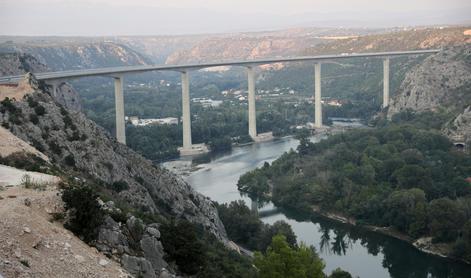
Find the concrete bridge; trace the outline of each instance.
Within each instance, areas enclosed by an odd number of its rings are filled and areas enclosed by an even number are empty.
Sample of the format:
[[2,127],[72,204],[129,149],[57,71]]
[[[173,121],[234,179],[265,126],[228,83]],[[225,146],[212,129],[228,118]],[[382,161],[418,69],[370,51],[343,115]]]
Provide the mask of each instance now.
[[[437,49],[431,50],[398,51],[392,52],[383,52],[355,54],[327,55],[252,60],[180,65],[156,65],[113,67],[94,69],[40,73],[35,73],[36,78],[45,82],[52,88],[52,92],[55,93],[59,85],[70,80],[86,77],[101,76],[106,76],[114,78],[115,90],[116,122],[116,137],[118,141],[124,144],[126,143],[124,112],[123,83],[123,76],[129,74],[146,72],[151,71],[176,71],[181,73],[182,97],[183,146],[181,149],[181,154],[190,154],[194,153],[191,135],[190,90],[190,85],[189,72],[205,68],[224,66],[239,66],[247,68],[248,86],[248,110],[249,134],[255,141],[257,137],[255,96],[255,76],[254,67],[267,64],[276,63],[301,62],[314,62],[314,93],[315,127],[322,128],[321,84],[321,64],[326,63],[331,63],[337,60],[357,58],[377,58],[383,60],[383,108],[388,107],[389,99],[390,59],[395,57],[416,55],[433,54],[441,51]],[[23,75],[19,76],[10,76],[0,77],[0,83],[16,83],[23,79]]]

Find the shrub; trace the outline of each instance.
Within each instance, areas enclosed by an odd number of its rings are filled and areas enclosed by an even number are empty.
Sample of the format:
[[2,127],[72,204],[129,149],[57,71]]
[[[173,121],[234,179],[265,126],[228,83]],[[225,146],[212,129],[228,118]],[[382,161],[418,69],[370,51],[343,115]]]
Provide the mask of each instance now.
[[60,146],[54,141],[50,141],[48,144],[51,151],[56,154],[59,155],[62,153],[62,150]]
[[63,191],[62,196],[65,206],[65,208],[69,215],[69,218],[65,225],[65,227],[88,243],[97,238],[97,229],[103,222],[104,214],[97,200],[98,196],[94,190],[89,186],[70,186]]
[[70,141],[76,141],[80,140],[80,133],[76,130],[75,129],[70,137],[69,135],[67,139]]
[[187,274],[192,275],[196,274],[204,263],[203,244],[198,240],[194,225],[187,221],[181,221],[177,223],[173,221],[161,226],[161,237],[163,246],[167,254],[165,259],[168,261],[175,261],[181,271]]
[[70,155],[67,155],[64,159],[65,164],[72,167],[75,167],[76,164],[73,154],[68,154]]
[[29,118],[32,123],[36,125],[39,123],[39,119],[37,115],[35,114],[30,114]]
[[76,130],[76,127],[71,118],[68,114],[67,114],[63,116],[63,121],[66,129],[69,128],[72,130]]
[[129,186],[127,182],[123,180],[119,180],[121,181],[116,181],[111,184],[111,189],[117,192],[120,192],[124,190],[128,190],[129,188]]
[[46,162],[41,158],[31,153],[16,152],[4,157],[0,157],[0,164],[7,165],[16,168],[23,169],[28,171],[32,171],[41,172],[44,167],[46,166]]
[[42,115],[46,114],[46,109],[42,106],[38,104],[34,109],[34,110],[36,114],[36,115],[40,116],[44,116]]
[[31,142],[34,148],[35,147],[38,151],[43,152],[44,150],[44,146],[37,140],[33,138],[32,140],[31,138]]
[[29,268],[30,266],[30,265],[28,261],[28,260],[23,259],[19,261],[21,262],[20,263],[25,266]]
[[32,179],[29,175],[26,174],[22,176],[21,185],[28,189],[32,189],[36,190],[43,191],[46,189],[47,185],[46,183],[39,182]]
[[33,98],[29,96],[27,99],[27,100],[29,107],[33,108],[39,105],[39,103],[33,99]]

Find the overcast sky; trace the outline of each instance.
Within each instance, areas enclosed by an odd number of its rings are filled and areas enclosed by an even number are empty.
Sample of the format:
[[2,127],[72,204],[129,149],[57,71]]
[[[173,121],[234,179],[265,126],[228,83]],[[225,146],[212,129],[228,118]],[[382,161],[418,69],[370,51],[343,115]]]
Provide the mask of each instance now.
[[471,1],[467,0],[0,0],[0,35],[79,35],[83,36],[96,35],[150,35],[206,33],[265,30],[296,27],[381,27],[444,24],[471,24]]

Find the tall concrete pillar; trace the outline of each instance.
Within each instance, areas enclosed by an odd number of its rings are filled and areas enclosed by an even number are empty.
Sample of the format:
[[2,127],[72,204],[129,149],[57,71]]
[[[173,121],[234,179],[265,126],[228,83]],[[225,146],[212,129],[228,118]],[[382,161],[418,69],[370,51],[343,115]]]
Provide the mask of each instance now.
[[255,93],[255,75],[253,67],[247,67],[248,81],[248,105],[249,113],[248,117],[249,127],[249,134],[252,138],[253,139],[257,136],[256,115]]
[[316,63],[315,66],[315,92],[314,97],[315,107],[315,127],[318,128],[322,127],[322,114],[321,93],[321,63]]
[[60,89],[61,82],[59,81],[52,80],[54,81],[50,81],[49,80],[48,85],[51,86],[51,93],[53,97],[57,97],[56,96],[58,92],[59,87]]
[[125,131],[124,101],[123,94],[123,78],[124,77],[120,76],[114,78],[115,94],[115,104],[116,126],[116,135],[117,141],[123,144],[126,144]]
[[389,106],[389,91],[390,83],[389,85],[390,74],[389,69],[390,71],[390,60],[389,58],[385,58],[383,61],[383,108],[385,108]]
[[182,110],[183,132],[183,149],[188,150],[192,149],[191,126],[190,102],[189,83],[189,75],[187,71],[183,71],[181,75],[182,93]]

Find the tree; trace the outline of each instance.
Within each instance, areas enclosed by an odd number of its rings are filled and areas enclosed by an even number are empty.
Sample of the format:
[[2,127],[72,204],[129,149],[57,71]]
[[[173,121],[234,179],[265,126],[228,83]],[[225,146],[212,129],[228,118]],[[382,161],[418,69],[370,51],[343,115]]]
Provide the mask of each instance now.
[[351,274],[350,273],[339,268],[338,268],[334,270],[333,270],[329,278],[352,278]]
[[305,129],[303,129],[297,133],[296,137],[300,142],[297,148],[298,153],[302,156],[308,154],[314,144],[309,140],[309,131]]
[[393,192],[386,201],[386,213],[385,217],[387,222],[402,231],[406,232],[415,237],[419,236],[426,231],[427,219],[427,212],[426,210],[427,206],[425,194],[423,190],[415,188],[407,190],[401,190]]
[[102,223],[104,218],[104,214],[97,200],[98,196],[94,190],[89,186],[72,186],[63,190],[62,199],[64,201],[65,207],[69,214],[69,219],[65,226],[77,235],[83,237],[85,242],[89,242],[96,238],[98,228]]
[[259,252],[255,253],[254,265],[259,269],[260,278],[324,278],[323,270],[325,266],[322,260],[318,256],[314,249],[303,244],[298,247],[291,248],[287,242],[285,237],[281,235],[276,235],[273,239],[271,244],[268,248],[265,255]]
[[177,223],[173,221],[161,226],[161,237],[163,246],[167,254],[166,257],[167,261],[175,261],[181,271],[187,274],[192,275],[196,274],[204,264],[205,259],[203,247],[202,243],[198,240],[194,225],[187,221],[180,221]]
[[464,224],[466,219],[462,211],[458,207],[457,203],[447,198],[440,198],[442,199],[437,199],[430,202],[429,217],[430,221],[429,225],[430,231],[434,241],[439,242],[449,242],[454,240],[458,237],[460,229]]

